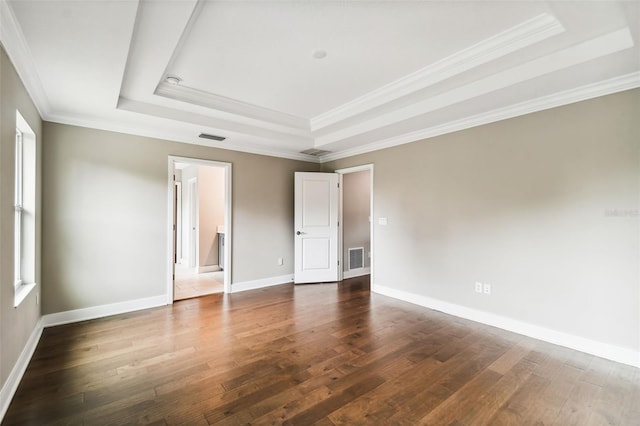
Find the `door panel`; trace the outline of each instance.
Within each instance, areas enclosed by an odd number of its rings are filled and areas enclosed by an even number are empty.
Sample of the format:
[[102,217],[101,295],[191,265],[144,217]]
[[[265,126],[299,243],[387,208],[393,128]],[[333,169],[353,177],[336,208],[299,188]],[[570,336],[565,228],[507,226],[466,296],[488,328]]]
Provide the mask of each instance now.
[[338,205],[339,197],[338,174],[298,172],[295,176],[295,279],[295,283],[303,283],[337,281],[338,277]]

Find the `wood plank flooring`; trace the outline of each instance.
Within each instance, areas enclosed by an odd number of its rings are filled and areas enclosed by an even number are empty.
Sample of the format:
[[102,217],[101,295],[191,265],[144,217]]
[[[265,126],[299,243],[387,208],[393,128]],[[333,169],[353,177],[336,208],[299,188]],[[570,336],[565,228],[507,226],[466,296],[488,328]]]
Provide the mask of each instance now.
[[640,370],[370,293],[368,278],[355,278],[341,283],[298,286],[286,285],[229,295],[220,294],[178,302],[170,306],[46,329],[2,425],[82,425],[169,424],[342,425],[346,424],[399,425],[427,424],[432,425],[640,425]]

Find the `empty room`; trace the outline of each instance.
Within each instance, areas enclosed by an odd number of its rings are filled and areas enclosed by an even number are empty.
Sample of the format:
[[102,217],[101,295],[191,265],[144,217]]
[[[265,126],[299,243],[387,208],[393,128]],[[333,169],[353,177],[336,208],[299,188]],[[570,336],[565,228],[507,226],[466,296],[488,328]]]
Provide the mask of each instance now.
[[639,425],[640,417],[640,1],[371,0],[0,0],[0,424],[5,425],[245,424],[330,425]]

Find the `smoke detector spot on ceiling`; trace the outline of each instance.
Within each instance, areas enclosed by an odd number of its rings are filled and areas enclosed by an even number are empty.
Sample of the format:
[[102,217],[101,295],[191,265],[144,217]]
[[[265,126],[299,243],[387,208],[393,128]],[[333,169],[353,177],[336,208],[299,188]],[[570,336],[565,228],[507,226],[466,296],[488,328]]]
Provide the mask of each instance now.
[[326,57],[327,56],[327,52],[326,51],[321,49],[316,49],[318,50],[314,50],[312,54],[315,59],[322,59]]
[[214,135],[204,133],[200,133],[199,136],[199,138],[208,139],[218,141],[223,141],[227,138],[225,137]]
[[165,78],[165,80],[166,82],[173,85],[177,85],[183,80],[179,77],[170,75]]
[[308,149],[300,152],[303,154],[319,157],[327,154],[331,152],[331,151],[324,150],[312,148],[313,149]]

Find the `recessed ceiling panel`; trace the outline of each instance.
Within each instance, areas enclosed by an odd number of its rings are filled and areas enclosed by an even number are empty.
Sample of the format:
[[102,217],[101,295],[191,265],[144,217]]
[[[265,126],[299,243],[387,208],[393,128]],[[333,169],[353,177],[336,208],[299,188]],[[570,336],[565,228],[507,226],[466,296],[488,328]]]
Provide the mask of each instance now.
[[[309,119],[352,100],[526,20],[546,10],[545,3],[524,2],[508,3],[390,1],[386,2],[249,2],[207,1],[203,5],[188,31],[167,73],[182,77],[184,86]],[[313,56],[320,50],[327,53],[321,60]]]

